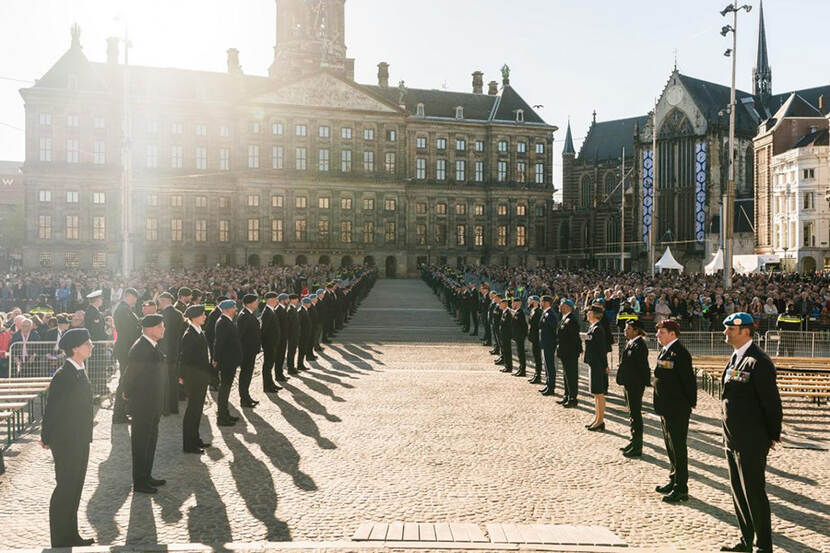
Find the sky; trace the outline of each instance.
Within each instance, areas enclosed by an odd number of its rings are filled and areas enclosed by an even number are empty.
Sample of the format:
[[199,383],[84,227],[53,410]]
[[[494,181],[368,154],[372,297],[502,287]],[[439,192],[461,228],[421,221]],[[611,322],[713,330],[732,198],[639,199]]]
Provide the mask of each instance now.
[[[555,184],[561,180],[561,147],[569,119],[577,151],[595,110],[600,121],[646,114],[663,88],[675,63],[683,74],[730,85],[732,61],[722,55],[732,39],[720,37],[720,27],[732,21],[719,15],[728,0],[511,0],[346,0],[346,41],[349,56],[355,58],[355,79],[362,83],[375,83],[379,61],[390,62],[390,84],[403,80],[410,87],[471,91],[472,71],[483,70],[485,81],[501,80],[499,69],[505,63],[511,67],[511,84],[531,105],[541,104],[540,116],[561,129],[555,133],[554,166]],[[70,46],[69,27],[77,21],[85,54],[93,61],[105,61],[107,36],[123,36],[126,21],[129,29],[131,64],[225,72],[227,48],[238,48],[244,73],[265,75],[271,62],[275,37],[275,0],[0,0],[0,160],[24,160],[24,108],[18,90],[44,74]],[[830,2],[823,0],[766,0],[764,9],[774,93],[826,84],[830,78],[830,37],[824,28],[830,19]],[[754,10],[739,15],[737,87],[749,91],[757,41],[758,0],[748,0]]]

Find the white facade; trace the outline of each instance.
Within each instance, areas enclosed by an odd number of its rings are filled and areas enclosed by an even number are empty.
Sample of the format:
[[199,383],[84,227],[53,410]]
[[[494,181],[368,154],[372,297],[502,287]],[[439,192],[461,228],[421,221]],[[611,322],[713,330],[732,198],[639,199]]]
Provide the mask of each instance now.
[[772,157],[771,168],[773,183],[773,238],[774,253],[780,256],[782,268],[806,272],[830,268],[830,206],[824,197],[830,183],[830,166],[828,159],[829,146],[810,146],[792,149]]

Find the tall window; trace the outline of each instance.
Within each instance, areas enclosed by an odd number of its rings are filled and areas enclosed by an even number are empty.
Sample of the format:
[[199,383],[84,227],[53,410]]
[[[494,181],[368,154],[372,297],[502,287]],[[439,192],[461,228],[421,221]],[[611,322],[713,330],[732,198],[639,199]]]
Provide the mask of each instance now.
[[79,192],[77,191],[67,191],[66,194],[66,203],[78,203],[79,201]]
[[195,132],[196,136],[207,136],[207,125],[203,124],[196,124],[195,128]]
[[497,182],[506,182],[507,178],[507,161],[498,161],[497,166]]
[[218,235],[219,242],[229,242],[230,236],[230,220],[220,220],[218,227],[219,232]]
[[394,174],[396,167],[396,154],[393,152],[387,152],[385,155],[385,169],[386,173]]
[[426,245],[427,241],[426,234],[426,224],[416,224],[416,237],[417,245]]
[[305,137],[307,134],[307,129],[306,125],[301,124],[297,124],[296,126],[295,124],[295,136],[301,137]]
[[248,145],[248,168],[259,168],[259,145]]
[[230,150],[227,148],[221,148],[219,152],[220,170],[225,171],[230,170]]
[[52,237],[52,217],[49,215],[40,215],[38,218],[38,238],[44,240],[50,240]]
[[66,142],[66,163],[79,163],[79,141],[76,139],[68,139]]
[[520,142],[517,142],[517,153],[523,154],[527,152],[527,143],[522,141],[518,141]]
[[436,146],[437,150],[446,150],[447,146],[447,139],[445,138],[438,138],[436,141]]
[[330,127],[326,126],[320,126],[318,130],[318,136],[321,138],[329,138],[330,134]]
[[318,170],[321,172],[328,172],[330,169],[330,151],[327,149],[320,149],[318,152]]
[[92,203],[98,205],[102,205],[106,203],[106,199],[105,192],[93,192],[92,195]]
[[49,190],[40,190],[38,193],[38,198],[40,202],[51,202],[52,196],[51,191]]
[[446,180],[446,159],[437,159],[436,162],[436,180]]
[[352,128],[350,127],[345,127],[341,128],[341,138],[344,139],[351,139],[352,137]]
[[39,113],[39,124],[45,126],[50,126],[51,124],[52,119],[51,117],[51,113],[50,113],[42,112],[44,113]]
[[183,241],[183,219],[175,218],[171,220],[171,241],[178,242]]
[[341,172],[346,173],[351,172],[352,168],[352,150],[341,150]]
[[330,222],[326,219],[322,219],[318,221],[318,240],[322,242],[328,242],[330,235]]
[[499,225],[497,228],[497,246],[502,246],[502,247],[507,245],[507,227],[504,225]]
[[352,208],[352,198],[348,198],[344,197],[340,199],[341,206],[341,210],[351,210]]
[[307,196],[299,195],[295,197],[295,207],[298,208],[306,208],[307,206]]
[[518,225],[516,228],[516,246],[522,247],[527,245],[527,239],[526,226],[522,225]]
[[284,196],[282,195],[273,195],[271,198],[271,207],[274,208],[283,208],[284,206]]
[[535,184],[544,184],[545,180],[544,179],[544,163],[535,163]]
[[66,125],[68,127],[78,127],[79,125],[79,118],[77,114],[69,114],[68,116],[67,114]]
[[474,214],[477,216],[483,216],[484,214],[484,205],[482,204],[476,204],[474,208]]
[[318,208],[321,209],[329,209],[330,207],[330,198],[326,196],[322,196],[318,197]]
[[375,168],[374,155],[374,151],[364,151],[364,157],[363,155],[364,163],[364,171],[369,173],[374,172]]
[[525,204],[517,204],[516,207],[516,215],[519,216],[526,216],[527,212],[527,208]]
[[352,243],[352,221],[341,221],[341,230],[340,235],[341,242],[346,243]]
[[435,243],[439,245],[446,245],[447,239],[447,229],[446,224],[442,223],[435,224],[435,234],[434,232],[435,239]]
[[183,131],[183,127],[182,123],[174,122],[175,123],[171,123],[171,134],[177,135],[181,135]]
[[416,179],[421,180],[426,179],[426,158],[416,158]]
[[249,218],[247,221],[247,240],[250,242],[258,242],[260,238],[260,220],[257,218]]
[[456,160],[456,164],[455,179],[458,182],[462,182],[466,180],[466,160]]
[[366,244],[370,244],[374,243],[375,227],[373,221],[368,221],[364,223],[364,231],[363,242]]
[[260,203],[260,196],[257,194],[248,194],[247,199],[247,206],[250,207],[259,207]]
[[418,136],[420,137],[416,137],[416,148],[420,150],[425,149],[426,149],[427,145],[427,138],[422,136]]
[[202,170],[207,169],[207,147],[196,147],[196,168]]
[[477,248],[483,246],[484,229],[483,225],[476,225],[474,228],[474,244]]
[[175,145],[171,147],[171,168],[177,169],[178,168],[182,168],[183,162],[182,145]]
[[436,214],[441,215],[445,215],[447,212],[447,204],[444,202],[440,202],[436,204],[436,208],[435,210]]
[[427,206],[426,202],[416,202],[415,207],[416,216],[417,215],[426,215],[427,211]]
[[395,222],[391,221],[384,222],[384,234],[386,243],[394,243],[396,240],[396,226]]
[[456,227],[456,238],[458,246],[466,246],[466,225],[462,224],[458,224]]
[[508,150],[508,145],[507,141],[503,140],[500,140],[497,145],[497,149],[499,153],[506,153]]
[[475,143],[475,152],[479,153],[484,152],[485,143],[481,140],[477,140]]
[[67,215],[65,219],[65,238],[68,240],[79,240],[79,217],[76,215]]
[[296,170],[300,170],[304,171],[307,167],[307,149],[304,147],[297,147],[295,150],[295,166]]
[[523,184],[526,180],[526,168],[527,164],[523,161],[517,162],[516,171],[516,181]]
[[283,146],[272,146],[272,169],[283,169],[284,165],[284,150]]
[[506,216],[507,214],[507,205],[505,204],[499,204],[497,208],[497,214],[500,216]]
[[475,167],[474,178],[475,182],[483,182],[484,178],[484,161],[475,161]]
[[195,199],[195,207],[198,209],[202,209],[207,208],[207,197],[202,195],[198,195]]
[[94,164],[106,164],[106,145],[104,141],[100,140],[95,140],[93,146],[93,160]]
[[154,217],[148,217],[145,222],[145,241],[158,241],[158,219]]
[[295,239],[298,241],[305,241],[307,233],[307,223],[305,219],[296,219],[295,222]]
[[80,256],[79,252],[75,251],[65,251],[64,256],[65,266],[75,268],[79,267],[80,263]]
[[41,137],[39,141],[39,160],[44,162],[48,162],[52,161],[52,139],[47,137]]
[[207,219],[197,219],[195,222],[195,242],[206,242],[207,238]]
[[395,211],[396,209],[396,199],[394,198],[387,198],[384,203],[384,207],[386,211]]
[[283,242],[283,234],[284,228],[282,219],[272,219],[271,224],[271,238],[272,242]]
[[539,155],[544,154],[545,150],[545,144],[543,143],[536,143],[535,146],[535,153]]
[[272,134],[276,136],[280,136],[284,135],[284,127],[282,122],[280,122],[276,121],[272,123]]
[[466,149],[466,140],[462,138],[457,138],[456,141],[456,150],[459,151],[465,151]]
[[461,216],[466,215],[467,210],[466,209],[466,203],[460,202],[455,204],[455,211],[456,215],[460,215]]
[[363,137],[364,135],[364,140],[374,140],[374,129],[372,128],[364,128]]

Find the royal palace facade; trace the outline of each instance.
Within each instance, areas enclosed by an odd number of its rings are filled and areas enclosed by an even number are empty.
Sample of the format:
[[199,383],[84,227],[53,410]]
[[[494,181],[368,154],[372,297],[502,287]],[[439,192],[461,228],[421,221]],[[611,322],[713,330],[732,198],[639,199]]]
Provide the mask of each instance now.
[[418,262],[551,264],[552,148],[554,127],[544,122],[510,84],[509,67],[502,67],[501,84],[491,80],[485,89],[483,73],[474,71],[469,93],[390,86],[388,63],[378,63],[378,83],[367,85],[354,82],[354,60],[346,57],[343,0],[277,1],[277,44],[268,77],[244,74],[238,50],[228,49],[226,73],[132,66],[120,62],[118,39],[108,40],[106,62],[91,62],[83,53],[79,27],[72,28],[70,48],[34,86],[21,90],[26,110],[25,210],[27,217],[23,262],[26,267],[87,265],[120,269],[125,248],[129,267],[330,263],[336,266],[367,262],[382,266],[389,277],[415,273]]

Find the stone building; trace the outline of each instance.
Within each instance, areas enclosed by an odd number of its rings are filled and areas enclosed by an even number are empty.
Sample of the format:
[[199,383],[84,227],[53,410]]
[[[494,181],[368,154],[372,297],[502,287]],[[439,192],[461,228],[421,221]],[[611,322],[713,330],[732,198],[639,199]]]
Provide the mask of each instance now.
[[23,163],[14,161],[0,161],[0,270],[6,270],[21,263],[24,221],[24,190],[22,174],[21,170]]
[[[354,60],[346,57],[343,0],[324,0],[314,3],[278,0],[275,56],[267,77],[244,74],[237,49],[228,49],[226,73],[130,66],[119,63],[118,40],[108,40],[106,63],[90,62],[82,51],[79,28],[73,28],[70,48],[34,86],[21,90],[26,110],[26,245],[23,262],[28,265],[121,267],[125,235],[129,236],[128,263],[132,267],[330,263],[338,266],[366,262],[381,265],[388,276],[414,274],[418,261],[457,263],[493,262],[543,264],[552,260],[548,214],[552,206],[552,144],[555,127],[544,122],[512,86],[508,66],[502,68],[501,85],[492,80],[485,91],[483,73],[474,71],[470,93],[389,86],[389,64],[378,63],[378,83],[367,85],[354,82]],[[126,179],[133,194],[123,196]],[[121,121],[128,121],[125,141]]]

